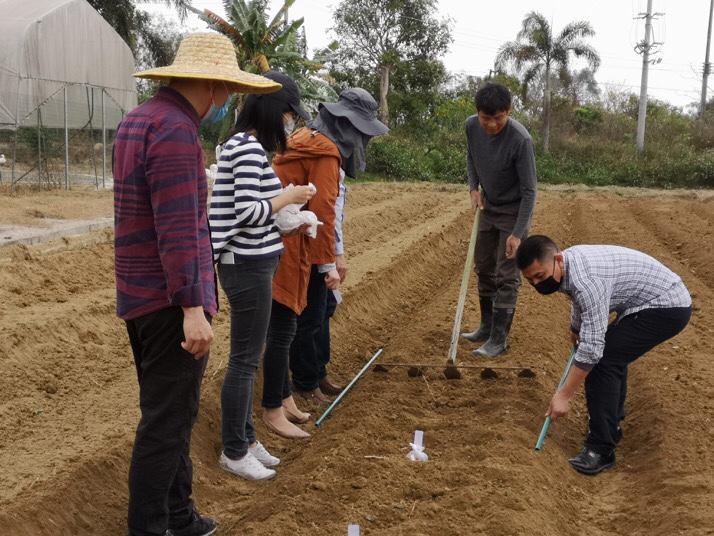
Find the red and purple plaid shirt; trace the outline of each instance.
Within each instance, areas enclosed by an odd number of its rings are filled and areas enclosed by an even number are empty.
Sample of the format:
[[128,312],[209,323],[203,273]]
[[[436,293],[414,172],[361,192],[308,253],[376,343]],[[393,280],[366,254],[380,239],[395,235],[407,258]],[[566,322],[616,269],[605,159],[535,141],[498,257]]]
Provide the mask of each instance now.
[[173,306],[189,307],[200,306],[211,316],[217,312],[216,289],[210,235],[207,217],[207,185],[202,150],[198,134],[200,119],[192,105],[176,91],[163,86],[154,97],[128,114],[118,127],[113,155],[115,222],[115,262],[118,316],[126,321]]

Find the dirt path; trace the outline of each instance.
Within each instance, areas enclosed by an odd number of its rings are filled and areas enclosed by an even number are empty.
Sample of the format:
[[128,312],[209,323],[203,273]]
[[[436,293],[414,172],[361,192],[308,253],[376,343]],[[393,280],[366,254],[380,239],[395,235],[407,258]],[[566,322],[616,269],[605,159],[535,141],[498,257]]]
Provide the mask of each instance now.
[[[446,381],[436,370],[421,378],[408,378],[405,372],[370,373],[309,442],[295,444],[275,438],[259,427],[260,438],[283,459],[277,480],[256,485],[232,478],[215,467],[220,445],[219,395],[228,341],[226,310],[216,318],[217,343],[205,378],[202,413],[193,437],[197,500],[203,509],[221,520],[222,534],[287,535],[343,535],[349,522],[359,523],[367,535],[637,535],[710,534],[714,523],[714,480],[711,449],[714,382],[712,312],[713,285],[711,203],[684,195],[653,198],[584,191],[554,191],[541,194],[533,232],[546,232],[563,244],[609,242],[637,247],[659,258],[683,276],[696,298],[693,322],[677,340],[665,344],[632,367],[628,417],[617,469],[590,480],[574,473],[565,461],[579,446],[586,423],[582,396],[568,419],[554,427],[543,453],[532,450],[547,402],[567,354],[567,303],[563,297],[543,298],[524,287],[506,364],[528,365],[538,372],[533,380],[503,372],[497,380],[482,380],[477,372],[468,371],[460,381]],[[11,535],[122,534],[128,457],[137,417],[134,371],[122,324],[114,317],[111,234],[104,232],[50,246],[0,249],[0,356],[4,372],[0,382],[0,523]],[[357,185],[351,189],[346,234],[352,269],[334,325],[334,373],[349,378],[378,347],[386,347],[385,360],[444,362],[472,216],[461,188],[414,185]],[[424,429],[430,463],[418,466],[404,459],[415,428]],[[477,322],[476,299],[469,298],[464,323]],[[469,360],[469,345],[461,346],[458,359]]]

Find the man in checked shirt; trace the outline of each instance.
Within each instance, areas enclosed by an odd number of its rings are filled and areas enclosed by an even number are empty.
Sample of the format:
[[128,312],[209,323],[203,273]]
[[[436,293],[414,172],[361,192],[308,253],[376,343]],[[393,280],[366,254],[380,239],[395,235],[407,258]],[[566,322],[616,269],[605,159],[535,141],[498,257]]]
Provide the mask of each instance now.
[[[541,295],[561,291],[572,299],[571,325],[571,339],[576,351],[573,364],[565,383],[553,396],[547,414],[554,420],[567,414],[571,398],[584,382],[589,420],[589,428],[582,451],[568,461],[580,473],[594,475],[615,464],[615,448],[622,436],[620,421],[624,418],[628,365],[653,348],[681,332],[689,322],[692,302],[689,292],[679,276],[655,259],[641,252],[618,246],[596,245],[575,246],[562,251],[549,237],[536,235],[524,240],[517,253],[517,264],[523,275]],[[609,315],[616,312],[616,319],[610,324]]]

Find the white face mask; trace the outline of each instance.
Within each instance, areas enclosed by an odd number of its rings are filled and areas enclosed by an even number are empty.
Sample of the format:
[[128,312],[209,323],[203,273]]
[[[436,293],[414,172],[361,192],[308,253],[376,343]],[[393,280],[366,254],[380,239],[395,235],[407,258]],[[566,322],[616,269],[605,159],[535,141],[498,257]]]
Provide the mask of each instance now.
[[295,129],[296,124],[294,120],[295,119],[290,118],[285,124],[284,122],[284,128],[286,137],[289,137]]

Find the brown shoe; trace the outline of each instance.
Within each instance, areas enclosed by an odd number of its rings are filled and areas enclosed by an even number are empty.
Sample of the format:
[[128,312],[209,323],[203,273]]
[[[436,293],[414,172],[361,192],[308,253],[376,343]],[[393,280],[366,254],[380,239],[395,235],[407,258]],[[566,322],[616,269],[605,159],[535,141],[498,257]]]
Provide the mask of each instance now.
[[315,389],[310,391],[304,391],[296,390],[295,392],[306,400],[310,401],[318,405],[328,404],[332,402],[332,400],[322,392],[319,387]]
[[264,410],[262,417],[263,422],[268,430],[282,437],[289,439],[306,439],[310,437],[309,433],[303,430],[292,423],[285,417],[283,408],[279,408],[280,411],[272,410]]
[[320,390],[325,394],[331,396],[336,396],[340,394],[344,390],[344,386],[335,383],[327,376],[320,381],[319,386]]
[[283,411],[287,419],[291,422],[295,424],[306,424],[309,420],[311,415],[308,413],[300,411],[295,403],[294,399],[291,395],[288,398],[284,399],[282,403]]

